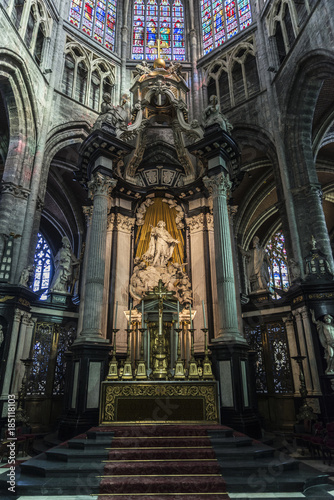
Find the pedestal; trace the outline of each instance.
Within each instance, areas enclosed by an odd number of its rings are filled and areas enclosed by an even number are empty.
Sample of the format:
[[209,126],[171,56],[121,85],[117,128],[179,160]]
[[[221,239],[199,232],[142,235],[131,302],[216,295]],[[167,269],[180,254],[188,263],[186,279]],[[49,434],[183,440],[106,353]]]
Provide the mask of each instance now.
[[108,357],[110,350],[110,345],[103,345],[94,343],[72,345],[71,350],[67,355],[67,360],[65,396],[65,410],[59,426],[59,439],[66,440],[85,431],[91,427],[98,424],[99,416],[99,398],[101,383],[105,378],[108,371]]
[[253,379],[252,374],[253,370],[250,364],[249,355],[249,347],[242,343],[234,343],[216,342],[210,346],[212,357],[213,369],[215,377],[220,383],[220,403],[221,423],[231,427],[253,437],[261,437],[261,427],[259,418],[256,411],[256,402],[252,388],[252,383]]

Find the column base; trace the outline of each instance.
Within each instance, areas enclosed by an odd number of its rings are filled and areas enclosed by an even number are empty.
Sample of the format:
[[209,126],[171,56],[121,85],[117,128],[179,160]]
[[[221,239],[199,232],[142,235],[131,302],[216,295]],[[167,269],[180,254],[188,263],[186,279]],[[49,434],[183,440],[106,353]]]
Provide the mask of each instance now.
[[108,372],[108,359],[110,351],[110,345],[101,345],[90,342],[85,344],[81,343],[73,344],[70,351],[67,355],[66,383],[64,401],[65,399],[65,410],[63,415],[60,420],[59,431],[59,439],[66,440],[89,429],[92,426],[98,425],[99,415],[99,400],[101,383],[105,379]]
[[258,439],[262,435],[260,418],[257,413],[255,394],[253,384],[254,378],[252,374],[251,356],[249,352],[249,347],[246,340],[230,342],[224,340],[223,342],[216,339],[216,343],[209,345],[212,352],[212,359],[214,375],[220,383],[220,397],[221,423]]

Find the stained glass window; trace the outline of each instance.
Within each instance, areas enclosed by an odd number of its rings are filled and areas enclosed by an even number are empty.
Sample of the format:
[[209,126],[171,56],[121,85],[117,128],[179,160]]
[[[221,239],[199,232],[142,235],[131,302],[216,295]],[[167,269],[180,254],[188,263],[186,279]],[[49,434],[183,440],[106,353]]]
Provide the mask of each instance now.
[[289,281],[287,263],[287,259],[285,247],[285,243],[284,236],[282,231],[278,231],[271,239],[266,247],[266,250],[269,255],[270,263],[271,263],[269,271],[270,273],[270,287],[283,290],[287,290],[290,286]]
[[72,0],[70,8],[69,21],[71,24],[80,29],[89,36],[93,38],[110,50],[114,50],[116,15],[116,4],[117,0]]
[[[50,281],[51,273],[51,253],[50,248],[47,242],[39,232],[38,236],[38,240],[35,252],[34,260],[35,272],[33,286],[33,291],[38,291],[44,289],[48,289]],[[44,294],[40,296],[41,300],[47,300],[47,296],[45,292]]]
[[158,54],[157,47],[157,40],[159,39],[161,48],[160,57],[166,60],[172,60],[185,61],[184,22],[184,9],[181,0],[134,0],[134,6],[133,27],[132,50],[132,58],[136,60],[155,60]]
[[250,0],[200,0],[202,23],[203,47],[204,54],[208,53],[215,48],[219,46],[252,23],[251,9]]

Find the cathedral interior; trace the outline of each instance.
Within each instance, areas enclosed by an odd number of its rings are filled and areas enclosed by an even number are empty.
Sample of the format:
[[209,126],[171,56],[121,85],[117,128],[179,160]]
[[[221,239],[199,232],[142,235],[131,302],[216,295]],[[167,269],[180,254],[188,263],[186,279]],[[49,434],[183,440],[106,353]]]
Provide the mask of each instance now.
[[[63,442],[95,426],[147,424],[224,425],[258,439],[264,431],[292,433],[309,423],[322,422],[324,426],[334,421],[334,8],[331,0],[4,0],[0,1],[0,424],[2,439],[6,434],[10,397],[15,397],[17,418],[34,433],[56,432]],[[167,397],[169,405],[156,407],[161,397]]]

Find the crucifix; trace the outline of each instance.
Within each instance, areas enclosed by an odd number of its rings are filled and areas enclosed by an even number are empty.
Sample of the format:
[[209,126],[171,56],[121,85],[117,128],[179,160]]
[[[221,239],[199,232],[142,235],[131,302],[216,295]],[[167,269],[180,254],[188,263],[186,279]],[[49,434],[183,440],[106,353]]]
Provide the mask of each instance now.
[[170,47],[169,46],[167,42],[159,39],[157,39],[155,44],[151,45],[149,42],[149,47],[152,48],[157,48],[157,58],[159,59],[161,55],[161,49],[166,48]]
[[163,286],[162,280],[159,280],[158,286],[154,287],[152,291],[147,292],[146,296],[150,298],[158,299],[159,315],[159,324],[158,322],[159,328],[159,336],[163,336],[163,300],[165,299],[172,298],[175,293],[174,291],[168,291],[166,287]]

